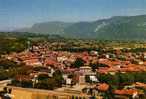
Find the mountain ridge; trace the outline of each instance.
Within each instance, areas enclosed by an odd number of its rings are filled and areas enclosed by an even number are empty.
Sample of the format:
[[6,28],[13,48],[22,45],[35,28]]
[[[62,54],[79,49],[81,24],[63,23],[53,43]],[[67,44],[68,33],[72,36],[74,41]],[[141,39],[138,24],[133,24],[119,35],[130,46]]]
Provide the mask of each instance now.
[[96,20],[91,22],[87,21],[75,22],[63,22],[59,21],[39,23],[34,24],[31,28],[25,29],[23,29],[23,31],[20,30],[16,32],[28,32],[34,33],[51,34],[55,34],[66,37],[77,38],[82,38],[107,39],[145,39],[146,37],[146,15],[138,15],[136,16],[116,16],[106,19]]

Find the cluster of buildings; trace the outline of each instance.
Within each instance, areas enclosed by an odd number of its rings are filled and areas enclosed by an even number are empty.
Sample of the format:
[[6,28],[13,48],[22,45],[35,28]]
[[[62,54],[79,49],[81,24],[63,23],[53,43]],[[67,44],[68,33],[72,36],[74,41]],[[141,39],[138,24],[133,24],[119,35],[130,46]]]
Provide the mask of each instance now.
[[[138,52],[140,53],[124,52],[123,52],[117,49],[113,52],[99,53],[98,51],[82,52],[77,52],[59,51],[55,51],[49,50],[46,46],[41,45],[37,46],[32,46],[29,50],[18,53],[14,53],[7,55],[3,56],[6,58],[10,60],[12,60],[18,63],[18,64],[22,63],[26,65],[34,68],[37,67],[43,67],[44,69],[41,69],[39,72],[33,71],[30,73],[29,77],[18,77],[18,79],[22,78],[27,79],[33,79],[42,73],[47,73],[50,77],[56,69],[58,69],[63,72],[63,77],[66,81],[66,85],[71,84],[72,80],[73,81],[80,85],[82,84],[86,84],[86,76],[88,75],[90,80],[97,84],[96,85],[92,85],[91,89],[96,89],[102,92],[106,92],[109,88],[110,85],[109,85],[105,83],[100,83],[100,82],[96,76],[97,73],[103,74],[107,74],[109,73],[114,75],[115,73],[119,72],[123,73],[130,72],[145,72],[146,70],[146,53]],[[125,89],[121,90],[116,90],[112,93],[114,93],[118,95],[131,95],[135,98],[138,93],[139,92],[135,89]],[[73,63],[75,62],[77,58],[81,58],[84,62],[84,65],[79,68],[72,67]],[[146,85],[142,83],[136,83],[135,86],[138,87],[145,87]],[[97,69],[96,67],[94,72],[93,72],[91,64],[97,64]],[[75,78],[68,78],[68,74],[69,75],[72,74],[76,75]],[[46,67],[47,69],[46,71],[45,69]]]
[[138,64],[133,64],[129,61],[128,60],[126,61],[115,60],[113,61],[114,60],[104,59],[99,59],[99,63],[104,64],[107,66],[105,67],[99,67],[99,69],[97,69],[97,72],[102,73],[106,73],[104,74],[110,73],[123,72],[121,73],[128,72],[139,72],[146,71],[146,63],[141,61],[140,60]]

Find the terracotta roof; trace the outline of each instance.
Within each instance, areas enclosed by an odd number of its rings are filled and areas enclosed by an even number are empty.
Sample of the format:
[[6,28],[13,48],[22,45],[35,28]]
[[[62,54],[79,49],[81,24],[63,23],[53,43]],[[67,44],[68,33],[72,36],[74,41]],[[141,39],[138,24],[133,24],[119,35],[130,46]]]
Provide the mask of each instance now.
[[115,89],[114,94],[123,95],[133,95],[134,93],[138,93],[138,90],[134,89],[124,89],[120,90],[116,90]]
[[109,89],[109,85],[105,83],[102,83],[98,84],[96,88],[101,91],[107,91]]
[[46,61],[45,59],[45,64],[48,65],[53,65],[57,63],[57,62],[53,60],[47,59]]
[[146,88],[146,84],[140,82],[136,82],[134,85],[135,87],[139,87]]

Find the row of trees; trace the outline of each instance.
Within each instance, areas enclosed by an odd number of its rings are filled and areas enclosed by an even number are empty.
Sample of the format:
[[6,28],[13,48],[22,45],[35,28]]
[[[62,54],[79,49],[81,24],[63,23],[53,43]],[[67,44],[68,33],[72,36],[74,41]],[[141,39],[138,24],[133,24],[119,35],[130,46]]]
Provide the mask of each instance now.
[[1,39],[0,42],[0,54],[6,54],[12,52],[18,52],[22,51],[27,48],[27,39],[25,38],[0,38]]
[[53,77],[50,77],[52,78],[45,76],[47,75],[39,75],[38,79],[38,83],[36,85],[35,83],[35,88],[43,89],[47,89],[52,90],[55,88],[61,87],[62,86],[63,78],[62,77],[62,73],[60,71],[56,71],[53,75]]
[[28,80],[25,80],[19,81],[15,79],[12,81],[12,84],[16,86],[19,86],[29,88],[33,88],[31,87],[41,89],[47,89],[52,90],[56,88],[61,87],[63,83],[63,79],[62,74],[59,70],[57,70],[53,73],[53,77],[50,77],[46,74],[41,74],[37,76],[39,77],[35,78],[35,81],[30,80],[32,79]]
[[140,52],[146,52],[146,48],[133,48],[131,49],[123,49],[120,51],[125,52],[135,52],[133,53]]
[[21,72],[27,72],[25,71],[24,70],[24,64],[17,64],[16,62],[9,60],[5,59],[1,59],[0,57],[0,80],[4,80],[9,78],[13,78],[13,77]]
[[123,87],[123,86],[128,84],[132,84],[136,82],[139,82],[146,83],[146,78],[145,80],[146,76],[146,72],[131,72],[127,73],[116,73],[115,75],[109,74],[97,74],[97,76],[99,80],[99,81],[107,83],[110,85],[111,85],[112,88],[119,88]]

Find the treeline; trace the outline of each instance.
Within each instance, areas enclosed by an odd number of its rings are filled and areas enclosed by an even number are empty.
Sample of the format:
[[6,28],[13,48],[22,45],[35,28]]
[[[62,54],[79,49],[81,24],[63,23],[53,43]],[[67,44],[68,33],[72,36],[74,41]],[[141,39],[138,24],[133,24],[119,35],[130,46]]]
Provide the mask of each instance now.
[[6,54],[12,52],[19,52],[25,50],[27,47],[27,39],[25,38],[9,38],[11,37],[7,38],[4,38],[0,37],[0,54]]
[[16,62],[6,59],[4,59],[0,58],[0,80],[4,80],[10,78],[12,78],[17,74],[21,72],[27,72],[23,70],[25,69],[24,68],[22,68],[26,66],[23,64],[17,64]]
[[95,52],[95,50],[98,51],[100,50],[96,48],[61,48],[59,49],[54,50],[57,51],[63,51],[76,52],[80,52],[89,51],[87,52],[92,51],[94,50]]
[[146,48],[133,48],[131,49],[123,49],[120,51],[125,52],[134,52],[132,53],[141,52],[146,52]]
[[[21,81],[14,78],[12,82],[12,85],[20,87],[29,88],[45,89],[47,89],[52,90],[56,88],[62,87],[63,81],[62,73],[58,70],[57,70],[53,73],[52,77],[49,77],[48,74],[39,74],[37,78],[36,78],[32,81],[31,79],[25,80],[21,80]],[[24,76],[30,76],[28,75],[24,74],[26,75]],[[21,77],[21,74],[20,75]]]
[[117,89],[117,88],[121,88],[125,85],[129,85],[135,83],[135,82],[139,82],[146,83],[146,78],[145,80],[146,76],[146,72],[135,72],[121,73],[120,72],[113,75],[111,74],[97,74],[97,76],[99,80],[100,81],[105,83],[109,83],[108,84],[112,86],[110,87]]
[[51,39],[64,39],[64,38],[58,35],[52,34],[54,35],[45,34],[41,33],[37,33],[23,32],[0,32],[0,37],[9,37],[22,38],[22,37],[25,38],[43,38],[47,40],[48,38]]
[[33,33],[23,32],[0,32],[0,36],[7,37],[15,37],[16,38],[21,37],[25,38],[32,37],[40,37],[44,36],[45,37],[47,35]]

